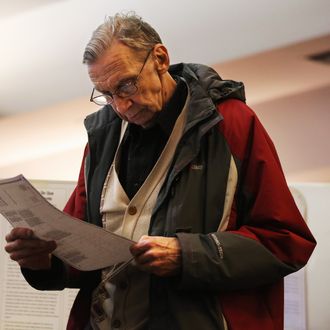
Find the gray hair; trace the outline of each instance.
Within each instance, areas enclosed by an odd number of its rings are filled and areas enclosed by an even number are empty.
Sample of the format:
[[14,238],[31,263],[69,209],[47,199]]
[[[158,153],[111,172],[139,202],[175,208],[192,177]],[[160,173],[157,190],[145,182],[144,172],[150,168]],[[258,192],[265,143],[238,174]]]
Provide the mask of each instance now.
[[158,43],[162,43],[160,36],[154,29],[139,16],[131,12],[127,14],[119,13],[113,16],[106,17],[105,22],[98,27],[94,32],[84,51],[83,59],[83,63],[90,64],[94,62],[103,54],[105,50],[109,49],[113,41],[116,40],[120,41],[129,47],[138,51],[149,50]]

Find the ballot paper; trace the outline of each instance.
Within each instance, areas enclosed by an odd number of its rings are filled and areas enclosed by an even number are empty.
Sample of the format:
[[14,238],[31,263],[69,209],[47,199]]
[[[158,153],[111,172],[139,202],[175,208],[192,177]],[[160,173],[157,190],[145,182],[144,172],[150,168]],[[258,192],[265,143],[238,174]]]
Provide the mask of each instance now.
[[47,240],[53,240],[57,242],[57,247],[53,254],[71,266],[79,270],[88,271],[105,268],[112,265],[122,263],[126,263],[133,258],[128,248],[135,242],[110,232],[100,227],[93,225],[70,216],[59,210],[48,202],[30,183],[22,174],[13,178],[0,180],[0,212],[10,223],[14,227],[23,227],[32,229],[36,237]]

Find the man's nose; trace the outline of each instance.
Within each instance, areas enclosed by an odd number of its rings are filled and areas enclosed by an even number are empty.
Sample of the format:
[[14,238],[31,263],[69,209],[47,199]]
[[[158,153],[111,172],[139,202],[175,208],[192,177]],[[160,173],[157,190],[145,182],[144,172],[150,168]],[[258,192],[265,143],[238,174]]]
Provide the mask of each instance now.
[[113,104],[115,107],[115,108],[120,114],[125,115],[125,114],[131,106],[132,105],[132,101],[128,98],[123,98],[116,95],[114,95],[113,98]]

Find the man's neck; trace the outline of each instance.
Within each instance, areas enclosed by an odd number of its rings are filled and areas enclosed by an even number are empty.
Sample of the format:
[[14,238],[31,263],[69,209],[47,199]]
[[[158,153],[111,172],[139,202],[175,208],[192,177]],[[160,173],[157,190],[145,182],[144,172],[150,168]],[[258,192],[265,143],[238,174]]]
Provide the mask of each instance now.
[[176,82],[171,75],[167,72],[167,73],[163,75],[163,100],[165,101],[165,105],[171,98],[176,88],[177,83]]

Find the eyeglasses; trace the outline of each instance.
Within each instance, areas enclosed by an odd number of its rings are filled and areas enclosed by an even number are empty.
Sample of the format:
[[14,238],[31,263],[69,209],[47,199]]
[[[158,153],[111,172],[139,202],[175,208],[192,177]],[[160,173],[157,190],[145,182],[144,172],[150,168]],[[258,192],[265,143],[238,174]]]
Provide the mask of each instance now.
[[109,91],[110,92],[105,92],[101,93],[99,92],[94,88],[93,87],[92,93],[90,97],[90,102],[92,102],[100,106],[104,106],[108,104],[113,104],[114,102],[114,96],[116,95],[117,97],[124,98],[130,97],[136,93],[138,89],[137,83],[148,59],[153,49],[153,48],[148,51],[148,53],[138,74],[134,79],[131,79],[123,83],[119,86],[117,88],[113,93]]

